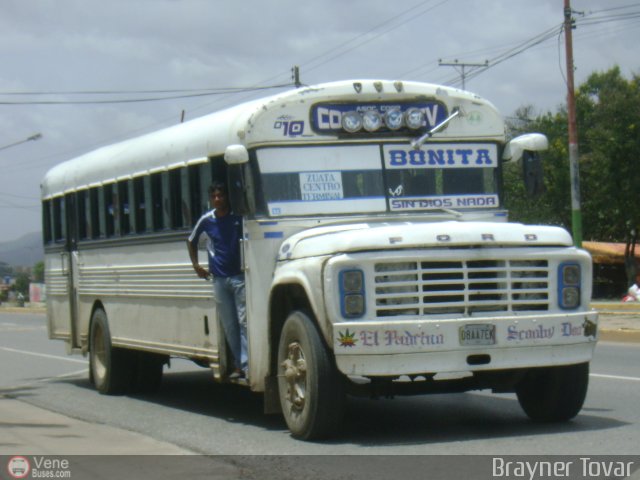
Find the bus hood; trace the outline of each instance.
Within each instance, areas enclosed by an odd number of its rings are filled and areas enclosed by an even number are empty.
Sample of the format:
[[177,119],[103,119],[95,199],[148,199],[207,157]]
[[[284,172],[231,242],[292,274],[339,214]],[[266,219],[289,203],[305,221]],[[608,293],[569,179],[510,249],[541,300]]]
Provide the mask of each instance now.
[[418,223],[412,222],[366,223],[319,227],[303,231],[293,235],[284,241],[280,248],[278,260],[287,260],[347,252],[394,249],[465,246],[573,246],[572,238],[567,231],[559,227],[505,223],[448,221],[439,223]]

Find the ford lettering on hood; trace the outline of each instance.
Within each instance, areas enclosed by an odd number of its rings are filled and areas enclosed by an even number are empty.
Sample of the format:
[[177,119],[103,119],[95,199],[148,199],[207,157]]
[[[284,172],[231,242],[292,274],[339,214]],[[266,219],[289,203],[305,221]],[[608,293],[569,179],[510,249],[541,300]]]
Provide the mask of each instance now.
[[558,227],[482,222],[467,222],[450,221],[437,223],[415,223],[411,222],[391,223],[363,223],[348,225],[318,227],[301,232],[290,237],[281,245],[278,261],[333,254],[337,252],[351,252],[384,249],[394,249],[469,246],[559,246],[568,247],[573,244],[568,231]]

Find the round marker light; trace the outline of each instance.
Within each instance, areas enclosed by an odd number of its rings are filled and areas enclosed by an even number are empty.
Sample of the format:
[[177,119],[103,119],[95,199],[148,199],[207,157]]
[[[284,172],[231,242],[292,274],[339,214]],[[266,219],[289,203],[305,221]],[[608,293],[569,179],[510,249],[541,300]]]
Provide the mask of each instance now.
[[373,132],[377,130],[381,127],[383,123],[381,115],[377,111],[373,110],[368,110],[363,115],[363,123],[364,129],[369,132]]
[[362,129],[363,123],[362,117],[359,113],[354,111],[346,112],[342,117],[342,125],[345,130],[350,133],[355,133]]
[[405,122],[408,128],[416,130],[423,127],[424,116],[422,111],[417,108],[409,108],[405,113]]
[[385,123],[387,127],[391,130],[397,130],[401,128],[403,124],[403,115],[400,109],[392,109],[387,111],[385,114]]

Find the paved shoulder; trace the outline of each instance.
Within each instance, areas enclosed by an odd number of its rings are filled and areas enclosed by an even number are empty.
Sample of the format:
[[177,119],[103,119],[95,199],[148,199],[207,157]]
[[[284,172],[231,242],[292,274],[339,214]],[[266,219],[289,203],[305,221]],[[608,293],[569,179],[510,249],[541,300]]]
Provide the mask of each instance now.
[[164,455],[182,455],[195,453],[170,444],[158,441],[140,434],[100,424],[93,424],[42,409],[2,394],[0,400],[0,428],[3,433],[0,439],[0,455]]
[[635,302],[623,303],[619,301],[594,301],[590,306],[599,312],[599,323],[600,339],[604,341],[631,342],[640,343],[640,302]]

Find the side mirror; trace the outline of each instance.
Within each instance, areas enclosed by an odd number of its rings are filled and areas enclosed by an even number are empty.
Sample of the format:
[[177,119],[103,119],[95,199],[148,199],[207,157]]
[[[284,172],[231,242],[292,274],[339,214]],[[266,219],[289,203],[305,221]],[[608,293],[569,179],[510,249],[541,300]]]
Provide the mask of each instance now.
[[525,151],[536,152],[544,151],[548,149],[548,140],[545,135],[537,133],[532,133],[519,136],[511,140],[505,147],[502,157],[503,161],[511,162],[515,163],[521,160]]
[[244,145],[230,145],[225,149],[224,159],[227,165],[240,165],[248,163],[249,159],[249,155],[248,151]]
[[224,159],[228,166],[227,171],[227,181],[230,205],[233,210],[236,214],[244,216],[250,212],[249,203],[247,197],[247,186],[245,172],[245,167],[248,163],[249,159],[249,154],[245,146],[241,145],[230,145],[225,149]]
[[545,192],[543,168],[541,159],[539,153],[534,151],[525,150],[522,155],[523,177],[526,191],[529,196],[537,196]]
[[527,193],[531,196],[535,196],[545,192],[542,162],[539,152],[543,151],[548,149],[548,140],[545,135],[537,133],[532,133],[519,136],[507,143],[503,152],[502,159],[507,162],[514,163],[521,162],[524,182]]

